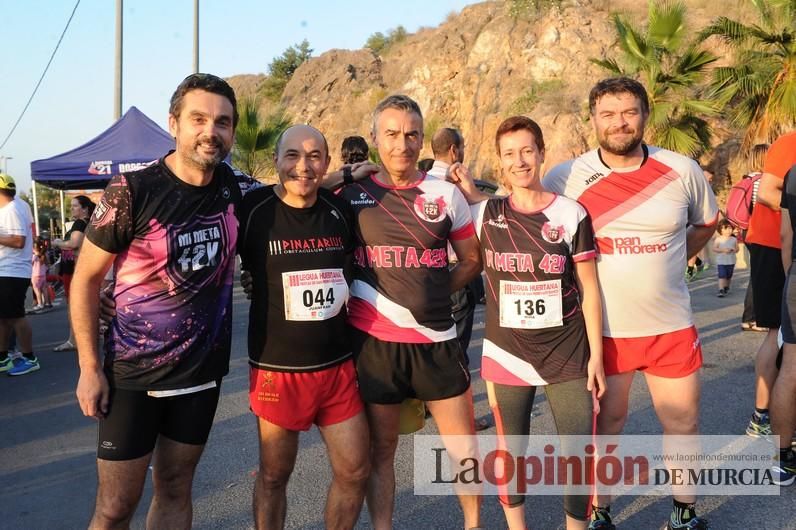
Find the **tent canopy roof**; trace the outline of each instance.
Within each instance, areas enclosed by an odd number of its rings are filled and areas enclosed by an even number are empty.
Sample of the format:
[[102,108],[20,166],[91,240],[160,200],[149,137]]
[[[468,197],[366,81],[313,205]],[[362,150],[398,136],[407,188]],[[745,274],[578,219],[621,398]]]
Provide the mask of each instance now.
[[142,168],[163,156],[174,147],[174,139],[165,131],[133,105],[117,122],[92,140],[72,150],[46,159],[36,160],[31,163],[31,174],[32,180],[53,188],[62,190],[103,188],[113,175]]

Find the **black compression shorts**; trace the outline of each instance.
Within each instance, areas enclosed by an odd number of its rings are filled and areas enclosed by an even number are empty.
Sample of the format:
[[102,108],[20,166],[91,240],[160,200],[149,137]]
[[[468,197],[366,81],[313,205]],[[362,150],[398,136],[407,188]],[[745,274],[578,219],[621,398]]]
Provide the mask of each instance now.
[[466,367],[466,362],[458,339],[452,339],[444,342],[425,344],[386,342],[352,328],[352,349],[355,359],[360,392],[364,402],[376,404],[399,404],[408,398],[415,398],[424,401],[433,401],[454,397],[462,394],[470,387],[470,374]]
[[[530,422],[536,387],[530,386],[516,386],[493,383],[495,404],[492,408],[496,421],[498,437],[508,436],[506,444],[511,454],[524,456],[526,447],[517,445],[522,436],[530,434]],[[590,392],[586,390],[586,378],[545,385],[545,395],[550,406],[559,435],[591,435],[593,424],[592,399]],[[590,497],[586,495],[575,495],[568,492],[565,486],[564,507],[567,514],[578,520],[584,521],[588,518]],[[526,498],[522,495],[514,495],[499,494],[499,501],[508,506],[517,506],[523,504]]]
[[118,461],[135,459],[151,453],[154,449],[158,436],[162,435],[176,442],[193,445],[202,445],[206,443],[213,421],[220,393],[220,380],[215,387],[197,392],[169,397],[151,397],[145,391],[111,388],[109,410],[107,416],[99,421],[97,458]]

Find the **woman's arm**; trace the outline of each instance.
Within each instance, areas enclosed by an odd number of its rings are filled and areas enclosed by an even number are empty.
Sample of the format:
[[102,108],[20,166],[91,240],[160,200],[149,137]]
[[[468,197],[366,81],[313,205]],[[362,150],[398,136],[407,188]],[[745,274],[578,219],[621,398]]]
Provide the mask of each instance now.
[[74,251],[79,249],[83,243],[84,233],[79,231],[73,231],[71,234],[69,239],[67,240],[56,239],[54,242],[55,246],[63,250],[70,250]]
[[575,277],[580,293],[582,311],[584,316],[588,341],[590,349],[590,356],[588,364],[588,374],[587,389],[595,394],[598,399],[606,392],[606,382],[603,364],[602,333],[602,310],[600,293],[595,260],[590,259],[575,263]]

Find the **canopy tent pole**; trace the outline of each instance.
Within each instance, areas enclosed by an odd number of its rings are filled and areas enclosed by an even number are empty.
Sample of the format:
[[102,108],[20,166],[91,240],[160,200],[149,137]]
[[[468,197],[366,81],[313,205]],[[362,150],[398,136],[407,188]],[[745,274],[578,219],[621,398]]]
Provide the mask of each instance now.
[[36,182],[32,180],[32,189],[33,209],[35,229],[35,234],[36,236],[40,235],[39,216],[37,199]]
[[65,220],[64,197],[64,190],[59,190],[60,205],[61,221],[61,238],[63,238],[65,233]]
[[194,23],[193,46],[193,73],[199,73],[199,0],[194,0]]
[[122,116],[122,86],[123,64],[123,0],[116,0],[116,30],[115,53],[115,71],[114,80],[115,84],[114,91],[114,121],[116,121]]

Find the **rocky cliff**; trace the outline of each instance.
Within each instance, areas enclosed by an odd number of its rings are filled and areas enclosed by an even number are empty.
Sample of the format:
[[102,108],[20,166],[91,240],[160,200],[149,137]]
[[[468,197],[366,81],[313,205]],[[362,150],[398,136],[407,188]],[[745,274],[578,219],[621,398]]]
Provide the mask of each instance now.
[[[379,100],[390,93],[404,93],[417,100],[424,112],[427,141],[437,127],[450,126],[461,129],[466,141],[466,163],[480,176],[491,179],[496,173],[497,163],[494,147],[494,134],[499,123],[510,114],[525,114],[537,120],[544,130],[547,147],[546,167],[578,154],[594,145],[588,118],[587,94],[594,82],[606,73],[588,60],[615,54],[616,37],[610,17],[614,11],[625,12],[639,21],[645,20],[646,4],[632,1],[571,0],[536,17],[512,17],[505,2],[493,1],[470,5],[435,28],[422,30],[393,45],[380,57],[367,50],[331,50],[305,63],[296,71],[279,102],[295,122],[311,123],[325,133],[329,141],[335,168],[339,162],[339,144],[345,136],[356,134],[369,138],[371,110]],[[721,9],[721,5],[688,0],[690,23],[698,29]],[[253,94],[262,76],[236,76],[229,80],[243,96]],[[423,156],[432,156],[427,142]]]

